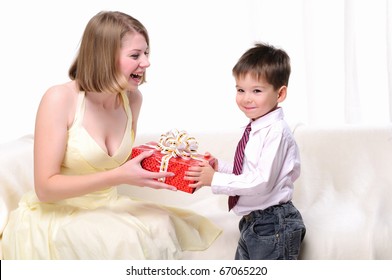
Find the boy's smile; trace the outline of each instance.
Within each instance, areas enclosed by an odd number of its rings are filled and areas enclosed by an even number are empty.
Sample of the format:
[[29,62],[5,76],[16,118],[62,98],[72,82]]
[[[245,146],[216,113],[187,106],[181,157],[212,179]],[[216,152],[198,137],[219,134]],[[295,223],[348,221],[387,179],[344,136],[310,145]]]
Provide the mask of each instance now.
[[285,99],[287,87],[283,86],[279,89],[274,89],[274,87],[263,79],[264,78],[257,79],[252,75],[248,73],[244,76],[240,77],[236,79],[236,87],[237,91],[236,98],[236,102],[240,110],[249,118],[254,120],[259,118],[265,115],[273,110],[277,107],[278,103],[283,101]]

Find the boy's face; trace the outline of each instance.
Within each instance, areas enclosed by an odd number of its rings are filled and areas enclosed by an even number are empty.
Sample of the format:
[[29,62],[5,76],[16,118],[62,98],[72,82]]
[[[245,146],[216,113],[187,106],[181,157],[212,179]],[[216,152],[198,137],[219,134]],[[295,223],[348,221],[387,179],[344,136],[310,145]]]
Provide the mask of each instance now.
[[253,120],[257,119],[261,117],[270,112],[276,108],[279,102],[281,102],[285,99],[287,87],[283,86],[278,89],[274,89],[274,87],[263,79],[258,80],[254,78],[249,74],[247,74],[243,77],[236,78],[236,87],[237,91],[236,98],[236,102],[240,110],[249,118]]

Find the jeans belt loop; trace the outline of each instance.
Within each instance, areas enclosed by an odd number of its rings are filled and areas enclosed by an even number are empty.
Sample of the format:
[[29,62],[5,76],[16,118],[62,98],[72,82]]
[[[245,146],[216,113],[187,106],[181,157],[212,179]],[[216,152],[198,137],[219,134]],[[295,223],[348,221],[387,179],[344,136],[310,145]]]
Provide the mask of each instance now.
[[248,214],[243,216],[243,217],[247,223],[248,222],[251,221],[253,218],[252,212],[251,212]]

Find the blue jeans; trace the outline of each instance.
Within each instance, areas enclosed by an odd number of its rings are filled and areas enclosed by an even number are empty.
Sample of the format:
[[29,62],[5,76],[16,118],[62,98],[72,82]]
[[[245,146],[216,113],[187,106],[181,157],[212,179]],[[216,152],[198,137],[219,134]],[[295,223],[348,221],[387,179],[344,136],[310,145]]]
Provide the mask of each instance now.
[[291,201],[283,204],[272,206],[264,210],[256,210],[245,216],[239,221],[240,236],[235,257],[236,260],[275,260],[279,259],[292,260],[298,259],[301,244],[305,235],[306,229],[301,215]]

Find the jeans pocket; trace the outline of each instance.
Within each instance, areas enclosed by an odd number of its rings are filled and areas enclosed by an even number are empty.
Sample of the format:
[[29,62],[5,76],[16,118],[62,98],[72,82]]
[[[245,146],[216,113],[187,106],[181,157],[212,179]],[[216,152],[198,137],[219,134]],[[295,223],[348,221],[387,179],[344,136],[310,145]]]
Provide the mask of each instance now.
[[273,224],[262,224],[254,223],[248,230],[244,237],[246,241],[248,256],[251,259],[268,260],[276,260],[279,256],[278,243],[278,239]]
[[261,238],[269,237],[271,236],[275,236],[276,234],[275,228],[275,223],[273,222],[268,223],[262,222],[264,223],[259,223],[255,222],[257,223],[253,223],[252,227],[251,227],[254,234]]
[[289,233],[288,240],[289,241],[288,248],[289,250],[288,255],[288,259],[294,260],[298,259],[299,253],[300,253],[300,249],[304,233],[304,229],[300,228]]

